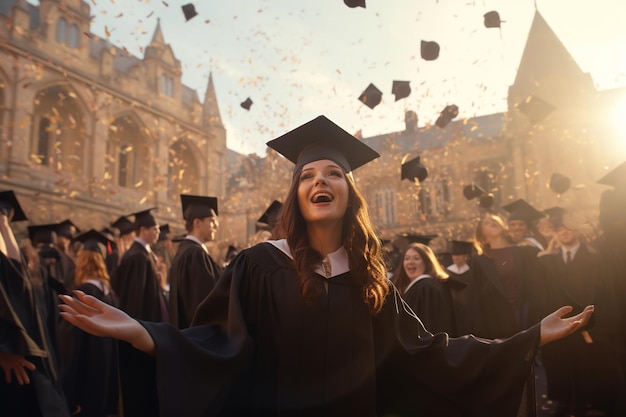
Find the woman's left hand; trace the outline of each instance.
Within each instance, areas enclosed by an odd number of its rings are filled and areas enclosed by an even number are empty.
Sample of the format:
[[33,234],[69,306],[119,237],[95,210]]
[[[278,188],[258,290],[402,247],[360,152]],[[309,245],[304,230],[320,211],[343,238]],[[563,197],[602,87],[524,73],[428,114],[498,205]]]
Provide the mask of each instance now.
[[573,310],[573,307],[569,306],[562,307],[547,316],[541,321],[540,340],[540,346],[558,340],[567,336],[584,327],[588,322],[594,311],[594,305],[589,305],[580,313],[572,317],[562,318]]

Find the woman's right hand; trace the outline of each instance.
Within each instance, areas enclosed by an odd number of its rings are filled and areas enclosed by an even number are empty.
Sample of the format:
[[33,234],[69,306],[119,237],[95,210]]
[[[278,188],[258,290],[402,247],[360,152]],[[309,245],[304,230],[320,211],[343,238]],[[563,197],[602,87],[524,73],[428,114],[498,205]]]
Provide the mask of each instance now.
[[145,328],[137,321],[124,312],[76,289],[76,298],[65,295],[59,296],[64,303],[59,305],[62,317],[69,322],[84,331],[95,336],[110,337],[130,343],[137,349],[150,354],[154,354],[155,348],[154,341]]

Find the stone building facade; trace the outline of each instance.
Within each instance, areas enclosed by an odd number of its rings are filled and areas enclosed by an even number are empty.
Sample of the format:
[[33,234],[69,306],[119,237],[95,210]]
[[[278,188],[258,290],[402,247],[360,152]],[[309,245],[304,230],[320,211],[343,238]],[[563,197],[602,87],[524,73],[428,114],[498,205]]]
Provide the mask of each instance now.
[[162,223],[173,223],[182,229],[179,193],[225,196],[226,132],[221,119],[211,74],[203,103],[195,91],[181,83],[181,64],[165,40],[158,23],[142,60],[90,33],[90,4],[81,0],[40,0],[38,7],[19,0],[0,3],[0,175],[0,188],[15,190],[32,224],[56,222],[69,217],[80,227],[103,227],[119,216],[153,207]]

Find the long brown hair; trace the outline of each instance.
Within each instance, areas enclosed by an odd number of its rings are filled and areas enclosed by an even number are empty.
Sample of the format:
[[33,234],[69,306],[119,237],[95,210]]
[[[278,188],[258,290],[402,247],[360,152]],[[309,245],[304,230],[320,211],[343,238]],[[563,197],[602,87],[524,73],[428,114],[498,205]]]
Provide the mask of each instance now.
[[[386,296],[389,290],[386,274],[386,268],[383,260],[380,242],[373,229],[364,197],[358,190],[351,175],[347,174],[345,176],[349,191],[348,207],[343,219],[342,242],[348,255],[351,277],[362,287],[364,302],[368,304],[371,313],[376,314],[381,310]],[[319,264],[322,260],[322,255],[311,247],[308,236],[306,222],[302,216],[298,201],[298,187],[300,175],[299,169],[294,175],[286,200],[281,209],[280,224],[292,253],[295,268],[300,280],[301,296],[306,303],[311,304],[318,300],[325,292],[324,282],[320,280],[314,270],[313,265]]]
[[446,280],[449,276],[439,262],[431,248],[429,246],[415,242],[408,245],[400,259],[400,262],[393,275],[393,281],[402,295],[410,282],[410,280],[405,270],[403,261],[406,254],[411,249],[417,252],[424,263],[424,274],[430,275],[431,277],[442,280]]
[[508,227],[506,223],[503,218],[496,214],[492,213],[487,213],[478,220],[475,233],[475,247],[479,256],[490,248],[490,246],[483,232],[482,227],[483,223],[485,219],[489,218],[499,224],[502,230],[503,236],[507,243],[513,245],[514,243],[508,232]]
[[93,251],[81,250],[78,254],[76,262],[75,277],[75,287],[78,287],[90,279],[93,279],[101,281],[110,289],[110,278],[102,257],[99,253]]

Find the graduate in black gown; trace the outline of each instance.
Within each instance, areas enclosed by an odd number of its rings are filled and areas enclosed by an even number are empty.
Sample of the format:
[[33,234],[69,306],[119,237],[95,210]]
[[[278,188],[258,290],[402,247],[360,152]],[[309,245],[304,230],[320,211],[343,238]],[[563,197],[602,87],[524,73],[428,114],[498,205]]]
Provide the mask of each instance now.
[[69,417],[70,413],[67,408],[61,387],[57,355],[54,336],[50,334],[40,313],[26,264],[19,249],[9,222],[26,220],[24,213],[12,191],[2,191],[0,195],[0,368],[3,372],[0,377],[0,415],[5,416],[38,417]]
[[63,317],[91,333],[121,338],[154,359],[160,416],[248,415],[315,416],[383,416],[393,412],[394,393],[400,383],[408,379],[422,390],[447,400],[446,415],[513,417],[518,410],[522,389],[538,346],[563,337],[585,324],[593,312],[593,306],[574,318],[560,319],[569,309],[565,307],[546,317],[540,324],[507,340],[495,342],[468,336],[456,339],[428,333],[387,279],[379,240],[370,222],[365,201],[355,186],[351,171],[377,157],[377,153],[323,116],[319,117],[267,144],[295,163],[292,183],[279,217],[286,239],[263,242],[240,252],[225,270],[215,288],[197,309],[192,327],[181,331],[165,323],[138,322],[123,312],[78,292],[78,300],[64,296]]
[[196,309],[200,303],[210,292],[214,287],[222,270],[210,255],[205,243],[214,240],[219,226],[217,215],[217,198],[213,197],[186,195],[181,195],[181,200],[183,211],[183,216],[188,234],[180,243],[169,272],[170,286],[170,296],[169,300],[170,322],[173,326],[182,329],[189,327]]
[[[116,415],[119,402],[117,350],[117,344],[114,339],[94,336],[66,323],[69,327],[66,336],[72,347],[65,352],[62,376],[64,392],[73,415],[87,417],[104,417]],[[105,259],[108,245],[112,243],[107,237],[92,229],[74,238],[83,244],[77,255],[74,287],[84,293],[88,294],[109,305],[117,306],[116,297],[111,288],[109,275],[106,269]]]
[[404,251],[401,263],[394,273],[392,281],[408,305],[418,316],[427,330],[433,333],[445,332],[449,334],[456,334],[455,318],[451,301],[445,282],[448,278],[448,274],[443,270],[431,248],[423,243],[410,243]]

